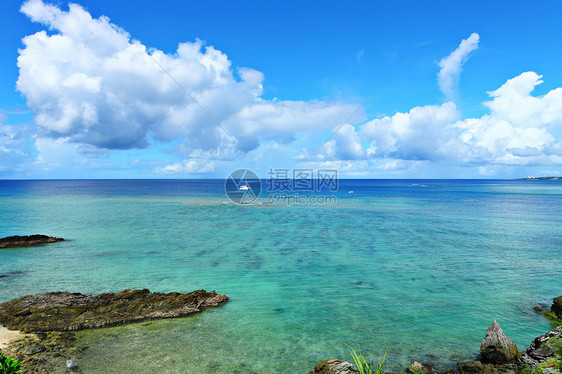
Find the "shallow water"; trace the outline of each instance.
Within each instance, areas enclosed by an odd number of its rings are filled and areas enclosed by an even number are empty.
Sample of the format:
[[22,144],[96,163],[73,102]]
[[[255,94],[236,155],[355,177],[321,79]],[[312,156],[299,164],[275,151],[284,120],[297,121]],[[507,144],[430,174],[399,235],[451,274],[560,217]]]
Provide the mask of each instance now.
[[114,292],[127,288],[148,288],[152,291],[189,291],[202,288],[227,294],[232,301],[221,307],[190,318],[151,322],[79,333],[79,344],[89,348],[74,361],[86,373],[103,372],[169,373],[305,373],[321,360],[332,357],[350,359],[347,344],[375,358],[388,348],[388,369],[402,369],[414,359],[427,361],[426,355],[436,355],[440,365],[452,365],[451,350],[461,359],[475,358],[487,326],[496,318],[520,349],[551,326],[531,309],[538,303],[547,303],[562,293],[560,277],[562,266],[562,183],[554,181],[341,181],[336,204],[283,206],[227,204],[222,181],[181,181],[0,181],[0,236],[40,233],[65,237],[71,241],[40,247],[0,250],[0,274],[23,271],[0,279],[0,302],[28,293],[62,290],[90,293]]

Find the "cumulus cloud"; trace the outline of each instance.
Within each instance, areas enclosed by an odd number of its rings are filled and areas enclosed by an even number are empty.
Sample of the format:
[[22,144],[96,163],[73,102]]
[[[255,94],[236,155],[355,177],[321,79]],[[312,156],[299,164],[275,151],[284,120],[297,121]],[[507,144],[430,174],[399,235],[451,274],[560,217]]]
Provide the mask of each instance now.
[[454,50],[451,54],[439,61],[440,70],[438,74],[438,84],[442,92],[448,100],[452,100],[454,98],[463,64],[466,62],[470,53],[478,48],[479,40],[479,35],[476,33],[472,33],[467,39],[463,39],[457,49]]
[[18,169],[22,163],[33,157],[34,150],[31,137],[32,135],[31,129],[26,126],[20,125],[11,125],[5,124],[6,118],[0,112],[0,175],[13,169]]
[[213,161],[207,161],[203,159],[187,159],[182,162],[179,162],[155,169],[155,172],[159,173],[170,174],[199,174],[204,173],[211,172],[215,170],[215,165]]
[[[25,95],[28,105],[36,114],[35,121],[47,136],[108,149],[127,149],[148,147],[151,140],[166,142],[182,138],[182,152],[188,156],[205,153],[210,156],[226,149],[232,158],[235,141],[209,117],[208,112],[239,141],[243,149],[250,151],[256,148],[262,140],[274,139],[279,142],[291,142],[298,131],[331,128],[351,111],[351,106],[337,102],[325,102],[269,101],[262,98],[264,74],[246,67],[234,68],[226,54],[200,41],[180,43],[175,54],[167,54],[159,50],[148,48],[105,17],[94,18],[78,4],[69,4],[68,12],[39,0],[28,0],[20,10],[33,21],[43,24],[47,29],[25,37],[18,59],[19,75],[16,88]],[[197,99],[197,104],[181,88]]]
[[396,114],[375,119],[356,127],[349,125],[343,128],[332,141],[328,142],[317,157],[317,161],[345,159],[383,159],[387,160],[382,169],[387,170],[393,168],[398,171],[404,164],[393,160],[444,162],[466,165],[500,164],[505,165],[553,165],[562,163],[562,88],[557,88],[540,97],[532,96],[533,89],[542,82],[542,77],[534,72],[524,72],[518,76],[510,79],[499,88],[489,93],[491,100],[483,104],[489,108],[489,112],[481,117],[461,119],[462,114],[452,101],[437,105],[430,105],[412,108],[409,112]]
[[410,160],[424,160],[437,161],[448,156],[447,141],[455,136],[455,129],[451,124],[460,118],[460,113],[453,102],[448,102],[440,105],[431,105],[413,108],[407,113],[399,113],[370,121],[361,126],[360,132],[364,138],[370,140],[370,146],[366,152],[373,157],[383,157]]
[[490,113],[478,118],[469,118],[454,124],[461,132],[459,138],[465,146],[464,155],[476,162],[488,162],[518,165],[547,164],[556,164],[562,162],[562,147],[560,141],[560,136],[562,128],[562,88],[557,88],[540,97],[531,96],[534,87],[542,83],[541,76],[533,72],[524,72],[518,76],[510,79],[499,88],[489,93],[493,100],[484,104],[490,108]]
[[[65,159],[96,156],[96,152],[150,147],[156,143],[173,143],[173,152],[185,160],[155,168],[154,163],[149,167],[153,172],[172,174],[196,174],[213,172],[221,161],[236,159],[245,150],[281,149],[280,155],[293,155],[314,136],[334,129],[357,108],[353,105],[339,102],[266,100],[262,97],[264,74],[248,67],[234,67],[226,54],[200,40],[180,43],[173,55],[147,47],[105,17],[94,18],[78,4],[70,4],[67,11],[39,0],[27,0],[20,10],[33,21],[43,24],[46,29],[24,38],[18,59],[19,75],[17,87],[35,114],[37,134],[25,135],[14,127],[0,124],[0,152],[13,158],[26,157],[38,152],[35,163],[42,166],[63,164]],[[301,165],[332,166],[353,175],[364,175],[365,170],[410,171],[429,163],[479,166],[482,172],[491,172],[501,165],[558,165],[562,163],[562,88],[557,88],[542,96],[533,96],[534,89],[543,82],[541,75],[531,71],[520,74],[489,93],[490,99],[483,104],[489,112],[478,118],[465,118],[455,103],[454,98],[463,65],[479,43],[479,34],[473,33],[448,56],[440,61],[437,82],[447,101],[439,104],[413,107],[409,110],[375,118],[360,124],[345,123],[314,157],[306,147],[294,160]]]

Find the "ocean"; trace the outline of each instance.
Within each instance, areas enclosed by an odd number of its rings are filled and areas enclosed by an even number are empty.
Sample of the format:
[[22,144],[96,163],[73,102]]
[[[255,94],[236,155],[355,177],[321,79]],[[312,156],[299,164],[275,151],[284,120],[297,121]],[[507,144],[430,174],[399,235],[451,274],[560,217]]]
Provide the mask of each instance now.
[[295,204],[277,200],[272,205],[267,190],[252,204],[233,204],[224,191],[225,180],[48,180],[42,181],[0,181],[0,236],[39,234],[63,237],[68,241],[37,247],[0,250],[0,283],[0,301],[35,292],[66,291],[94,294],[144,288],[158,292],[212,290],[229,295],[229,303],[189,318],[152,321],[107,329],[77,332],[77,345],[86,348],[72,360],[85,373],[171,373],[308,373],[316,364],[333,356],[350,361],[349,346],[360,350],[375,361],[387,351],[386,369],[401,370],[415,360],[447,368],[459,360],[475,359],[487,327],[496,319],[520,350],[552,326],[532,308],[538,304],[549,305],[562,291],[562,183],[558,181],[456,180],[340,180],[337,190],[301,193],[306,199]]

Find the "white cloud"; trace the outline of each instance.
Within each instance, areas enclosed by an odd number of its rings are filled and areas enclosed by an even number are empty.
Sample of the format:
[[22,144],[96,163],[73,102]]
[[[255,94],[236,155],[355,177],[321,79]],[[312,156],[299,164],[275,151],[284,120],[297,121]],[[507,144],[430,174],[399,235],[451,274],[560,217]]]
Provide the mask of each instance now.
[[441,60],[438,64],[441,69],[438,74],[438,83],[441,90],[447,99],[450,100],[454,99],[456,88],[458,84],[463,65],[467,60],[470,53],[478,48],[479,40],[479,35],[476,33],[472,33],[468,38],[462,40],[458,48],[449,55]]
[[32,157],[34,152],[31,137],[32,133],[28,126],[22,125],[12,125],[4,124],[6,117],[0,112],[0,173],[4,172],[8,172],[14,169],[18,169],[25,161]]
[[[491,112],[478,118],[461,119],[462,114],[453,102],[412,108],[408,113],[398,113],[369,121],[356,128],[349,125],[343,126],[334,139],[327,143],[316,157],[315,161],[336,160],[360,160],[369,159],[388,160],[376,168],[383,170],[396,170],[402,164],[391,160],[415,160],[467,165],[499,164],[504,165],[554,165],[562,163],[562,88],[557,88],[540,97],[532,96],[533,88],[542,83],[541,76],[533,72],[526,72],[509,80],[499,88],[489,93],[492,100],[485,103]],[[490,173],[492,169],[484,167],[478,173]],[[306,149],[300,157],[305,159],[308,154]]]
[[376,169],[386,171],[400,172],[410,170],[414,167],[423,162],[419,161],[406,160],[394,159],[382,159],[380,163],[376,167]]
[[558,176],[562,173],[558,170],[542,170],[540,173],[540,175],[547,176]]
[[562,162],[562,145],[558,136],[562,129],[562,89],[558,88],[541,97],[531,96],[534,87],[542,83],[541,76],[533,72],[526,72],[509,80],[496,90],[489,93],[493,100],[485,103],[490,109],[490,113],[478,118],[470,118],[458,122],[454,125],[461,131],[460,136],[461,144],[464,148],[458,148],[462,156],[473,162],[486,162],[515,165],[550,164],[556,164]]
[[318,150],[309,150],[305,148],[301,154],[296,159],[308,160],[312,159],[318,161],[349,160],[366,159],[366,152],[362,145],[361,139],[354,126],[347,123],[334,129],[334,131],[337,130],[337,137],[322,144]]
[[63,166],[70,158],[75,166],[93,157],[106,150],[141,148],[172,141],[174,153],[184,160],[159,167],[153,162],[146,170],[170,174],[193,174],[210,173],[243,154],[237,144],[160,68],[159,64],[238,140],[240,146],[271,162],[283,162],[282,157],[290,158],[300,164],[336,168],[350,176],[362,176],[376,170],[389,173],[410,172],[430,164],[478,166],[481,175],[499,172],[504,165],[562,165],[562,88],[555,89],[542,96],[532,96],[534,88],[543,82],[541,76],[531,71],[520,74],[489,93],[491,99],[483,104],[489,113],[477,118],[465,118],[453,100],[463,65],[471,52],[478,48],[479,35],[475,33],[461,42],[458,48],[439,62],[438,85],[448,100],[442,104],[417,106],[409,110],[369,120],[360,125],[347,123],[312,157],[312,150],[305,147],[323,140],[319,135],[332,131],[355,110],[355,106],[339,102],[267,100],[263,98],[263,73],[246,67],[234,67],[226,54],[198,40],[179,44],[175,53],[169,54],[147,47],[104,17],[96,19],[78,5],[71,3],[66,11],[38,0],[28,0],[20,10],[32,20],[42,23],[47,29],[25,37],[18,61],[20,73],[16,88],[25,95],[28,105],[36,114],[37,134],[23,136],[14,126],[0,125],[0,153],[19,160],[38,152],[35,167]]
[[331,128],[353,110],[350,105],[334,102],[269,101],[262,99],[264,75],[260,72],[243,66],[237,69],[237,77],[226,54],[200,41],[180,43],[175,54],[166,54],[159,50],[148,48],[140,42],[131,38],[126,31],[111,23],[108,17],[94,18],[78,4],[70,4],[67,12],[39,0],[29,0],[20,8],[32,21],[41,23],[49,29],[25,37],[18,61],[20,73],[16,88],[25,95],[28,105],[36,114],[35,122],[44,131],[43,136],[66,138],[70,142],[87,144],[102,148],[115,149],[143,148],[149,146],[148,138],[163,142],[182,139],[183,154],[215,154],[227,149],[230,156],[240,155],[240,149],[233,146],[234,141],[162,70],[159,64],[235,137],[246,151],[254,150],[262,140],[274,139],[280,142],[292,142],[297,132]]
[[369,141],[371,145],[366,152],[372,157],[382,157],[413,160],[430,160],[435,161],[448,157],[448,142],[456,133],[451,124],[460,118],[460,113],[453,102],[447,102],[440,105],[431,105],[413,108],[407,113],[397,113],[390,117],[389,116],[372,120],[361,126],[360,131],[364,139]]
[[159,168],[155,169],[155,173],[174,174],[198,174],[211,172],[215,170],[215,165],[213,161],[207,161],[203,159],[185,159],[185,160]]
[[39,153],[34,163],[35,163],[37,167],[44,168],[48,170],[63,167],[68,167],[70,163],[75,164],[83,164],[87,163],[87,158],[79,152],[79,145],[68,143],[67,139],[63,138],[54,139],[46,138],[36,138],[34,144]]

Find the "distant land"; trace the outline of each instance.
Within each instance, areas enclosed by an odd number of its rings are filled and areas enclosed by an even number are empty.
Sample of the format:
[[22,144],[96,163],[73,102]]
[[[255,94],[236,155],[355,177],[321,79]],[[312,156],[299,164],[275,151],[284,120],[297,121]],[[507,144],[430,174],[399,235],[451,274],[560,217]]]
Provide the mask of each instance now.
[[529,177],[521,178],[516,179],[519,180],[562,180],[562,177],[556,177],[552,176],[544,177],[539,177],[527,176]]

